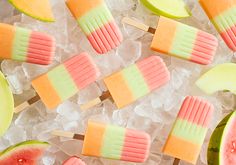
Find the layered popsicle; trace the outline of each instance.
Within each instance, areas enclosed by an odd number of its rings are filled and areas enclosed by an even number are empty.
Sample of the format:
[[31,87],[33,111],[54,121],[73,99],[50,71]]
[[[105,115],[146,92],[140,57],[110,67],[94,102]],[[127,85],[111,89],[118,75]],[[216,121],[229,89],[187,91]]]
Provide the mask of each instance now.
[[91,121],[89,121],[85,135],[76,134],[68,132],[60,131],[53,131],[52,133],[53,135],[62,136],[79,140],[84,140],[82,151],[82,154],[86,156],[92,156],[118,160],[141,163],[145,162],[148,157],[149,153],[150,143],[150,137],[147,133],[140,131],[128,129],[112,125],[109,125]]
[[214,111],[213,105],[202,99],[197,97],[191,96],[186,97],[178,114],[178,115],[163,149],[163,152],[166,154],[185,161],[195,164],[197,160],[203,143],[208,129],[211,118],[213,114],[213,109]]
[[73,16],[74,16],[78,23],[81,28],[87,37],[90,43],[93,47],[99,54],[103,54],[117,47],[121,42],[123,38],[121,33],[111,13],[105,3],[104,0],[66,0],[66,3]]
[[156,30],[148,26],[133,20],[127,17],[123,18],[123,22],[136,27],[140,29],[155,34],[151,44],[151,49],[155,51],[173,56],[186,60],[200,64],[205,65],[210,64],[212,61],[216,51],[218,45],[218,41],[216,37],[210,34],[190,26],[181,23],[165,17],[160,16]]
[[165,64],[161,58],[157,56],[151,56],[149,57],[144,59],[124,69],[109,76],[104,79],[104,82],[110,93],[114,101],[118,108],[121,108],[132,103],[138,99],[146,95],[152,91],[164,85],[168,82],[170,78],[170,74]]
[[231,50],[236,51],[236,0],[214,0],[214,2],[211,0],[199,0],[200,3],[202,7],[205,11],[207,15],[212,22],[215,27],[228,46]]
[[61,103],[74,95],[79,91],[92,83],[96,81],[100,74],[100,73],[94,62],[90,56],[86,53],[82,53],[82,54],[74,56],[63,63],[54,68],[48,72],[32,80],[32,85],[46,106],[50,109],[54,108]]
[[151,44],[151,49],[162,53],[171,55],[200,64],[206,65],[211,63],[215,54],[218,44],[216,37],[210,34],[193,27],[189,26],[165,17],[160,17],[157,28],[155,32],[153,40]]
[[9,59],[26,62],[44,65],[50,64],[52,62],[55,51],[55,42],[53,37],[44,33],[33,31],[23,28],[19,27],[15,27],[11,25],[0,23],[0,58],[3,59]]

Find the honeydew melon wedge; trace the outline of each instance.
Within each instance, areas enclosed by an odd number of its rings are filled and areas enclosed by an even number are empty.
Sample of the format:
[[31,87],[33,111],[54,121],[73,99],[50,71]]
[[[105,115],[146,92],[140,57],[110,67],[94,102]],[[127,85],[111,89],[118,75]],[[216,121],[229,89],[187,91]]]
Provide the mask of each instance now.
[[8,84],[3,74],[0,71],[0,136],[2,136],[6,131],[10,125],[11,124],[14,112],[14,101],[12,93]]
[[196,85],[203,91],[208,94],[212,94],[218,91],[224,90],[228,90],[235,94],[236,94],[236,64],[232,63],[224,63],[226,64],[222,64],[218,65],[210,70],[204,74],[196,81]]
[[38,160],[49,146],[50,145],[46,142],[36,141],[25,141],[27,142],[23,142],[10,147],[1,152],[0,153],[0,165],[37,165]]
[[51,8],[51,6],[49,0],[8,0],[9,4],[10,3],[17,9],[21,12],[33,18],[46,22],[53,22],[55,21],[54,18]]
[[140,0],[145,7],[146,7],[154,13],[154,14],[161,15],[171,18],[182,18],[189,17],[191,14],[183,0]]
[[210,144],[209,142],[207,157],[208,161],[208,165],[235,165],[236,163],[236,111],[235,111],[226,116],[218,125],[214,131],[210,139]]

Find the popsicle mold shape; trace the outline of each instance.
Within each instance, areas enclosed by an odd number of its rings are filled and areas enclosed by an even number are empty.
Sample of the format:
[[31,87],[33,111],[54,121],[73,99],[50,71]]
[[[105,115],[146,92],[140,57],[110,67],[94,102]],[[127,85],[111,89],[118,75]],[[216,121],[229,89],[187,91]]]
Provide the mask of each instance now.
[[100,73],[94,62],[90,56],[86,53],[82,53],[82,54],[74,56],[63,63],[54,68],[48,72],[36,78],[32,81],[32,85],[38,94],[45,105],[50,109],[54,108],[61,103],[74,95],[79,91],[96,81],[100,74]]
[[43,65],[47,65],[51,63],[53,59],[55,51],[55,42],[53,37],[44,33],[33,31],[23,28],[19,27],[15,27],[11,25],[0,23],[0,58],[3,59],[10,59],[25,62],[39,64]]
[[199,0],[200,3],[202,7],[205,11],[211,21],[221,36],[224,40],[227,45],[232,51],[236,51],[236,4],[236,0],[214,0],[214,2],[210,0]]
[[120,71],[109,76],[104,79],[104,82],[108,89],[114,101],[118,108],[121,108],[132,103],[138,99],[146,95],[152,91],[166,84],[170,79],[170,75],[168,70],[165,64],[161,58],[157,56],[151,56],[149,57],[144,59]]
[[165,17],[160,17],[158,23],[156,31],[153,40],[151,44],[151,49],[155,51],[170,55],[187,60],[200,64],[206,65],[211,63],[215,54],[218,45],[218,41],[215,36],[190,26],[181,23]]
[[102,54],[103,54],[115,48],[120,44],[123,39],[122,35],[112,15],[104,1],[104,0],[66,0],[66,3],[73,16],[74,16],[78,23],[81,28],[87,37],[90,43],[96,51],[97,53]]
[[195,164],[198,158],[200,151],[202,145],[204,141],[209,125],[213,112],[213,105],[202,99],[197,97],[191,96],[185,97],[185,99],[179,112],[176,120],[174,124],[167,140],[164,146],[163,150],[164,154],[166,154],[185,161]]

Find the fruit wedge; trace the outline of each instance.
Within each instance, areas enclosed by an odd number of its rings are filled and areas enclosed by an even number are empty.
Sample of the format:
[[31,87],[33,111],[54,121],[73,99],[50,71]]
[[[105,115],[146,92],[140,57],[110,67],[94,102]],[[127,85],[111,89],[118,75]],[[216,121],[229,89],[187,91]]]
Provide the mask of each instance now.
[[8,84],[3,74],[0,71],[0,136],[2,136],[6,131],[10,125],[13,117],[14,109],[14,102],[12,93]]
[[228,90],[235,94],[236,94],[236,64],[232,63],[224,63],[226,64],[222,64],[218,65],[207,72],[196,81],[196,85],[203,91],[208,94],[212,94],[218,91],[224,90]]
[[182,18],[189,17],[191,14],[183,0],[140,0],[145,7],[146,7],[154,13],[154,14],[161,15],[171,18]]
[[53,22],[55,21],[54,18],[51,7],[49,0],[8,0],[14,7],[23,13],[33,18],[46,22]]
[[207,158],[208,160],[208,165],[235,165],[236,163],[236,115],[236,111],[235,111],[226,116],[219,124],[214,131],[211,137],[210,142],[208,148]]
[[38,160],[42,155],[49,145],[47,142],[35,141],[26,141],[21,143],[20,143],[10,147],[0,153],[0,165],[37,165]]

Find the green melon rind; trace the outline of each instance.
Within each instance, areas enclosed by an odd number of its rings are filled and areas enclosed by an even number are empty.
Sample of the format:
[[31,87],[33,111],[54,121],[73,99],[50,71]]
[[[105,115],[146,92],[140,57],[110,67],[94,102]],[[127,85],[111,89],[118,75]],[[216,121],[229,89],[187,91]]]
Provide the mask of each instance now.
[[154,13],[154,14],[158,15],[162,15],[170,18],[186,18],[191,16],[192,15],[190,11],[186,5],[185,8],[185,9],[188,14],[187,13],[184,17],[183,15],[181,16],[175,16],[168,13],[155,7],[150,3],[149,4],[148,0],[140,0],[144,6]]
[[221,146],[223,141],[224,141],[224,137],[226,136],[228,130],[228,126],[231,121],[236,117],[236,111],[233,112],[229,114],[219,123],[211,136],[210,141],[208,147],[207,157],[208,165],[220,165],[221,159],[221,155],[220,157],[221,150],[223,147]]
[[13,154],[18,152],[16,151],[19,151],[25,148],[27,149],[28,148],[32,149],[33,148],[38,148],[45,149],[49,147],[49,143],[47,142],[43,142],[35,140],[29,140],[31,141],[27,141],[19,143],[15,145],[11,146],[4,150],[5,151],[0,152],[0,160],[2,160],[7,157],[12,155]]
[[7,1],[11,4],[18,10],[26,15],[38,20],[45,22],[55,22],[55,20],[53,17],[52,19],[48,18],[43,18],[36,16],[34,16],[29,13],[27,13],[22,9],[15,5],[13,1],[15,0],[9,0]]
[[13,116],[14,112],[14,102],[13,95],[9,86],[3,74],[0,72],[0,107],[0,137],[4,134],[9,127],[12,121]]

